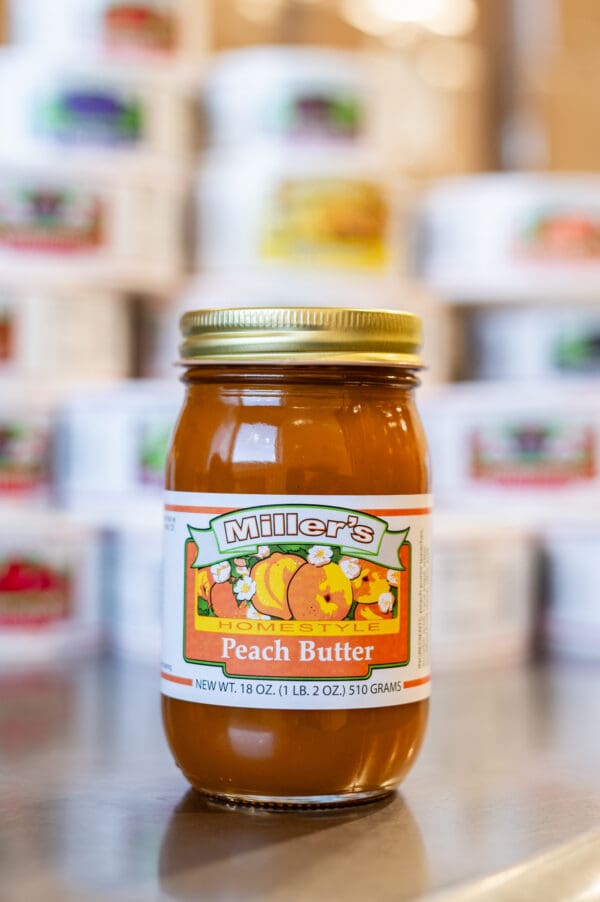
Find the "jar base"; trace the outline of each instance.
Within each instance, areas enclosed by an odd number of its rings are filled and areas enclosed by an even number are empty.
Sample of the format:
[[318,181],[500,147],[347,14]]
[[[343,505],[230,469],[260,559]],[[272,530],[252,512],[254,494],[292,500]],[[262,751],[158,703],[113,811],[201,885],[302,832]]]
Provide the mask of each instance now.
[[352,792],[322,795],[292,796],[268,796],[239,793],[215,793],[194,786],[195,791],[212,802],[231,807],[246,807],[270,810],[299,810],[306,809],[313,810],[320,809],[345,808],[377,802],[392,795],[395,791],[389,788],[358,792]]

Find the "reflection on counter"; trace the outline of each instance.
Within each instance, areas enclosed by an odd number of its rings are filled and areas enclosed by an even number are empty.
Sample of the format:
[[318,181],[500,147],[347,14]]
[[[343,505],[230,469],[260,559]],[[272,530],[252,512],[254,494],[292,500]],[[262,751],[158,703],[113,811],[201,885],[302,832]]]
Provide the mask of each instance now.
[[[407,804],[398,796],[376,803],[357,807],[341,812],[303,812],[294,815],[249,809],[231,809],[206,802],[193,791],[189,791],[173,811],[161,847],[159,863],[160,886],[171,900],[197,900],[199,885],[207,898],[235,898],[239,892],[240,872],[243,873],[244,895],[248,898],[265,898],[288,883],[298,885],[308,871],[327,869],[332,894],[343,870],[344,880],[351,887],[355,875],[363,874],[369,853],[367,848],[360,857],[352,856],[352,841],[341,842],[336,836],[341,830],[347,837],[354,822],[362,835],[374,834],[382,821],[392,817],[396,823],[395,831],[402,839],[393,853],[394,882],[399,899],[416,898],[428,885],[427,857],[419,828]],[[293,843],[297,853],[292,857],[281,855],[281,850]],[[372,875],[374,896],[377,891],[377,877]]]
[[75,691],[73,680],[60,670],[27,668],[7,673],[0,672],[0,762],[7,767],[11,761],[18,763],[31,753],[38,755],[65,733],[74,715]]

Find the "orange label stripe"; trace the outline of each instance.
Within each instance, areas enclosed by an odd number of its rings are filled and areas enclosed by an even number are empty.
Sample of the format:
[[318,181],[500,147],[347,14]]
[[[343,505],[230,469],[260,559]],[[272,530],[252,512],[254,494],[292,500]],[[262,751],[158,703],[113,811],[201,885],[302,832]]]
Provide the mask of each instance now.
[[415,687],[426,684],[431,681],[431,676],[424,677],[412,680],[406,681],[403,684],[404,688],[410,688]]
[[[236,508],[203,507],[166,504],[165,510],[174,512],[189,513],[214,514],[222,514],[234,512]],[[433,508],[415,508],[413,509],[379,509],[365,510],[364,513],[376,516],[411,516],[431,514]]]
[[235,508],[203,507],[167,504],[165,506],[165,510],[174,512],[189,513],[223,514],[233,512]]
[[376,516],[411,516],[424,515],[432,513],[432,507],[427,508],[399,509],[377,509],[365,510],[364,513]]
[[166,680],[175,683],[188,686],[193,686],[193,679],[181,677],[164,672],[161,672],[161,677]]

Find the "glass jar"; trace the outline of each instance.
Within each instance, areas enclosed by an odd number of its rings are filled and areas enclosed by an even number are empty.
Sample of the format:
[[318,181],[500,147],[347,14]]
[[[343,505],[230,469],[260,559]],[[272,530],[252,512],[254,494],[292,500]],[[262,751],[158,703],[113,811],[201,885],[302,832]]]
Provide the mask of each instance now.
[[413,396],[419,379],[420,319],[408,313],[333,309],[259,309],[191,312],[182,318],[185,403],[174,434],[167,464],[162,679],[164,725],[175,760],[195,790],[229,801],[273,806],[336,805],[375,799],[392,791],[410,769],[422,742],[427,721],[430,678],[428,652],[430,495],[426,444]]

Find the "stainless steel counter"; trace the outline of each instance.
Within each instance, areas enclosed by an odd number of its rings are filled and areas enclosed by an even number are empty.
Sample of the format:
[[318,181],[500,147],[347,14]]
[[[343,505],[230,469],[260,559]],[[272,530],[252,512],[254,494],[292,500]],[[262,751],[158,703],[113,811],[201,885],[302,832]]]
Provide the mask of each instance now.
[[425,750],[399,795],[386,802],[341,813],[287,815],[223,809],[206,804],[192,794],[172,763],[161,733],[155,672],[148,666],[82,663],[65,670],[49,668],[0,674],[0,901],[5,902],[184,899],[231,900],[389,900],[415,899],[518,863],[553,844],[569,840],[600,823],[600,667],[559,665],[441,677],[435,681],[431,723]]

